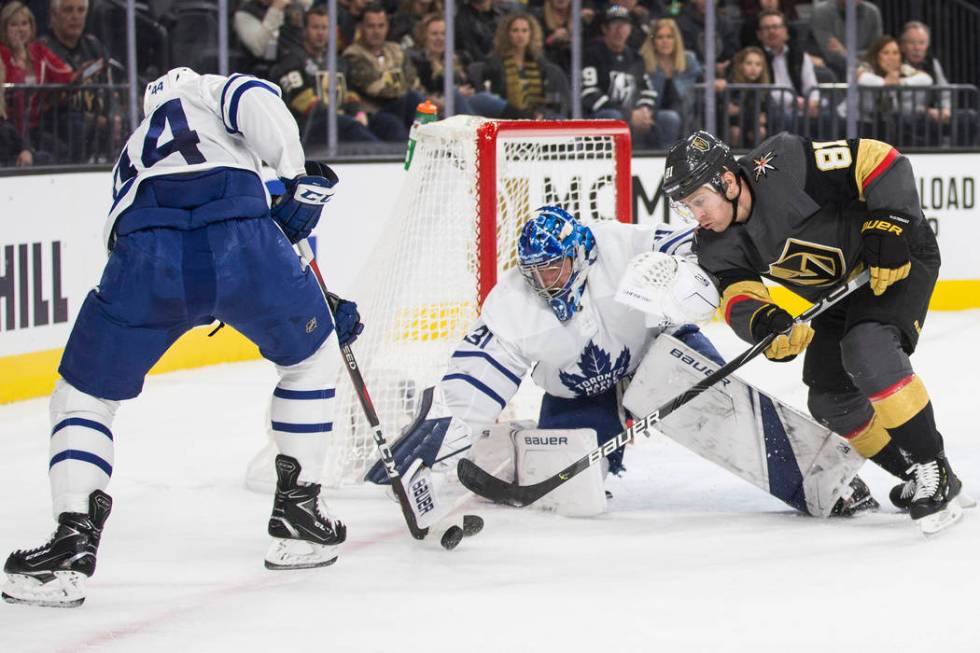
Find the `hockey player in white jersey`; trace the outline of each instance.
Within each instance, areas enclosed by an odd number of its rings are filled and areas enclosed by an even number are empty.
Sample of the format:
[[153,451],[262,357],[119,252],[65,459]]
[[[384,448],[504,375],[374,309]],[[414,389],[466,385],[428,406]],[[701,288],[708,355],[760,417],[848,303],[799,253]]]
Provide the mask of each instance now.
[[[113,470],[113,417],[120,401],[139,395],[146,372],[183,332],[217,319],[230,324],[254,342],[281,374],[271,402],[271,427],[281,454],[276,461],[278,484],[268,530],[274,539],[265,559],[270,570],[325,566],[335,561],[347,527],[329,513],[316,482],[333,416],[334,381],[339,363],[337,340],[350,343],[362,329],[354,303],[344,301],[332,317],[311,271],[303,269],[291,245],[310,235],[338,180],[328,166],[305,162],[298,131],[276,85],[248,75],[201,75],[180,67],[148,85],[144,97],[144,119],[126,143],[113,172],[113,202],[104,231],[109,257],[99,285],[88,294],[77,316],[58,370],[61,376],[50,402],[51,423],[49,474],[57,528],[51,539],[39,548],[12,553],[6,561],[3,597],[10,602],[72,607],[85,601],[85,581],[95,570],[97,549],[112,502],[105,490]],[[264,160],[285,183],[286,192],[272,205],[259,168]]]
[[[488,295],[478,319],[451,357],[448,369],[434,394],[428,422],[420,419],[416,432],[400,439],[393,452],[402,465],[419,456],[430,464],[470,445],[471,435],[493,425],[516,392],[526,372],[544,392],[536,429],[592,429],[573,434],[587,450],[623,431],[622,388],[658,334],[669,332],[721,365],[721,356],[693,323],[710,318],[719,301],[711,283],[688,258],[693,230],[606,222],[585,226],[559,206],[545,206],[523,227],[518,244],[519,268],[504,273]],[[608,457],[608,471],[617,475],[624,469],[621,449]],[[383,470],[375,465],[368,479],[383,483]],[[643,276],[666,275],[663,284],[646,283]],[[528,445],[543,441],[528,435]]]

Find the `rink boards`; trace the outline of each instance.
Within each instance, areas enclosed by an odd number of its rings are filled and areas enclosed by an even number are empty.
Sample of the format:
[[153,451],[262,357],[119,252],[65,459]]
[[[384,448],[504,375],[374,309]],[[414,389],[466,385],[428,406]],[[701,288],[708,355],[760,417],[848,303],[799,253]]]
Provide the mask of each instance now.
[[[97,284],[107,254],[101,241],[104,219],[111,202],[111,176],[108,171],[96,172],[0,176],[0,201],[3,205],[3,231],[0,237],[0,403],[48,394],[57,376],[56,368],[70,327],[87,292]],[[909,155],[915,169],[923,211],[936,232],[944,258],[940,278],[931,306],[935,311],[980,308],[980,268],[974,250],[980,239],[980,219],[975,171],[980,170],[980,153]],[[397,208],[392,206],[405,171],[400,163],[341,163],[335,166],[343,183],[317,231],[328,236],[318,238],[320,264],[333,289],[342,295],[356,278],[384,262],[370,260],[369,254],[388,216]],[[258,358],[257,349],[229,327],[208,338],[211,327],[201,327],[183,336],[150,373]],[[663,157],[633,159],[633,211],[636,222],[669,220],[664,204],[652,202],[663,171]],[[775,287],[774,298],[799,311],[805,304],[785,290]]]

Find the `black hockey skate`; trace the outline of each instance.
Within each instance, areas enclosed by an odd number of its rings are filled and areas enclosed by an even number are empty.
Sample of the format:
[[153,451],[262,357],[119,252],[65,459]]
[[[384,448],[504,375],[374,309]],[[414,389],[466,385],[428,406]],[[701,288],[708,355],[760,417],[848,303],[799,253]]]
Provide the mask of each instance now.
[[274,506],[267,531],[275,539],[266,556],[265,563],[266,568],[276,570],[313,568],[333,564],[337,559],[340,547],[346,538],[346,526],[329,513],[320,496],[320,484],[299,484],[298,479],[301,467],[296,459],[281,454],[276,457],[277,481]]
[[932,535],[954,524],[961,518],[963,509],[956,497],[961,492],[962,484],[953,472],[945,456],[941,452],[938,457],[932,460],[914,465],[912,481],[915,487],[909,510],[910,517],[918,524],[924,535]]
[[859,513],[877,511],[880,507],[878,501],[874,499],[868,486],[859,476],[855,476],[850,482],[851,494],[838,500],[831,512],[832,516],[852,516]]
[[[903,482],[896,485],[891,489],[889,497],[893,505],[900,510],[906,511],[911,508],[913,497],[915,493],[916,485],[914,476],[910,476]],[[976,506],[976,501],[972,498],[962,491],[962,483],[954,474],[949,478],[950,492],[950,496],[955,498],[962,508],[971,508]],[[940,457],[944,457],[944,453],[940,453]]]
[[3,569],[9,578],[1,596],[8,602],[53,607],[78,607],[85,601],[85,581],[95,573],[97,552],[104,524],[111,510],[112,502],[110,495],[96,489],[89,496],[89,513],[61,513],[56,531],[47,543],[34,549],[14,551],[7,559]]

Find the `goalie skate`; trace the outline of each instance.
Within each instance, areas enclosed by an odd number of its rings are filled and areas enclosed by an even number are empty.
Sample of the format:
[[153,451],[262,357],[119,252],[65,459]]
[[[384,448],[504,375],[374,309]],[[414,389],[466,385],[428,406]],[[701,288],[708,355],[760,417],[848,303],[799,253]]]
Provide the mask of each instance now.
[[300,464],[293,458],[279,454],[276,458],[277,483],[274,507],[267,531],[274,538],[265,558],[265,567],[272,570],[304,569],[327,566],[337,561],[340,548],[346,537],[346,526],[330,514],[325,502],[320,498],[320,484],[299,484]]
[[85,585],[88,577],[93,576],[96,566],[96,556],[103,527],[111,509],[111,497],[97,489],[89,496],[89,513],[63,513],[59,516],[57,529],[47,543],[34,549],[14,551],[7,559],[4,569],[8,576],[8,581],[2,593],[3,599],[8,602],[50,607],[78,607],[85,601]]
[[850,482],[849,485],[851,492],[849,496],[840,498],[835,505],[831,513],[834,516],[850,517],[865,512],[876,512],[880,507],[878,501],[874,499],[868,486],[859,476],[855,476]]

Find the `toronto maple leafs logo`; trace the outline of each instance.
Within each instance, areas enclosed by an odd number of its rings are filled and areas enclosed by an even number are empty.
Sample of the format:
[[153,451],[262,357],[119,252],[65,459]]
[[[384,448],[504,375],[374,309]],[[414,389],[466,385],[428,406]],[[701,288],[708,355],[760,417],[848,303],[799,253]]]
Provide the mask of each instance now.
[[613,365],[610,354],[590,340],[579,358],[577,365],[582,375],[559,370],[559,377],[563,384],[578,396],[593,396],[601,393],[611,388],[626,375],[630,362],[630,352],[628,347],[624,347]]
[[770,170],[776,171],[778,169],[770,163],[778,156],[771,151],[757,159],[753,159],[755,180],[757,183],[761,177],[767,178],[768,172]]

